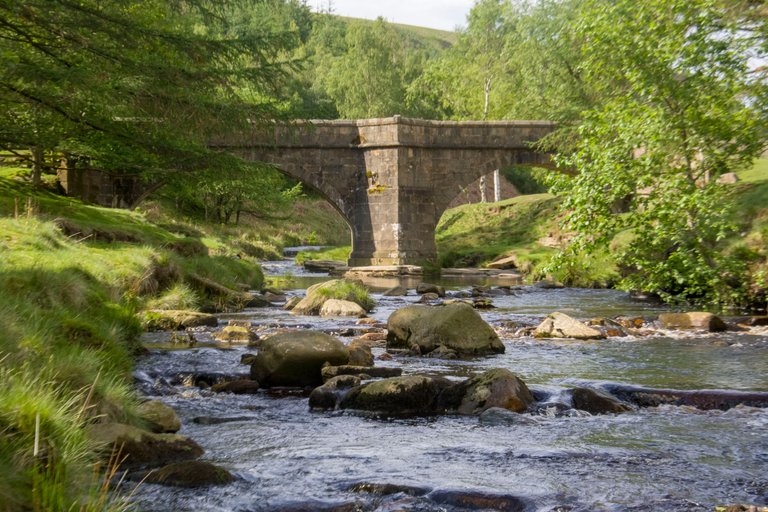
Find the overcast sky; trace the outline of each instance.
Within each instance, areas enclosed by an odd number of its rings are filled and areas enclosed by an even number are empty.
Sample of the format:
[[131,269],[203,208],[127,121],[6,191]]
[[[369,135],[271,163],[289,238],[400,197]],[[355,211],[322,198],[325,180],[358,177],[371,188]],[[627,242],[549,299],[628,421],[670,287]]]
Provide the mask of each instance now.
[[326,9],[330,1],[334,14],[344,16],[371,19],[376,19],[379,15],[391,22],[434,28],[445,30],[453,30],[458,26],[465,26],[466,17],[475,0],[309,0],[308,4],[313,10]]

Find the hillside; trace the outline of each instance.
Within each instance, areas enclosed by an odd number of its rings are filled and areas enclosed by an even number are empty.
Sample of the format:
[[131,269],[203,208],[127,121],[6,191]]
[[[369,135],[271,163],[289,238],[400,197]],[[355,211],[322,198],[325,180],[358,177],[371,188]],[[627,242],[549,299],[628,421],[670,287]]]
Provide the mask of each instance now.
[[[426,46],[430,46],[440,49],[447,48],[455,44],[458,40],[459,34],[453,31],[447,31],[410,25],[391,23],[393,27],[400,32],[422,42]],[[341,19],[347,22],[352,22],[370,26],[375,21],[366,19],[338,16]]]

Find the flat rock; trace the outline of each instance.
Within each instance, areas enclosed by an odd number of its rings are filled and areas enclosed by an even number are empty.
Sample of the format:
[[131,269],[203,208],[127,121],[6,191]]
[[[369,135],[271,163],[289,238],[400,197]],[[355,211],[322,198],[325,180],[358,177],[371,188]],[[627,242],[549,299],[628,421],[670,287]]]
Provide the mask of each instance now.
[[211,387],[212,391],[219,393],[246,394],[254,394],[258,391],[260,387],[257,381],[249,379],[240,379],[236,380],[228,381],[216,384]]
[[538,338],[569,338],[585,340],[590,339],[602,339],[606,336],[601,332],[563,313],[556,312],[547,316],[541,324],[534,330],[534,336]]
[[717,316],[708,312],[688,312],[686,313],[666,313],[659,315],[659,322],[663,328],[670,329],[694,329],[715,332],[723,331],[727,329],[725,322]]

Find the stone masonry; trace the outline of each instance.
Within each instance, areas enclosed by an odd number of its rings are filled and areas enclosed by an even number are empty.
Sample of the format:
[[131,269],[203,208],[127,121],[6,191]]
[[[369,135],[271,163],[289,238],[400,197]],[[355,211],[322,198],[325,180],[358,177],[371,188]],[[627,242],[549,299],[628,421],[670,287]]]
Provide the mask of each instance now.
[[353,240],[349,266],[422,264],[436,259],[435,228],[442,214],[461,191],[480,177],[498,169],[513,165],[546,166],[550,164],[550,155],[533,150],[531,144],[554,130],[554,123],[539,121],[452,122],[411,119],[396,116],[392,118],[363,120],[309,121],[273,125],[270,130],[260,129],[215,141],[211,145],[234,153],[248,160],[275,164],[279,170],[318,191],[335,207],[351,226]]

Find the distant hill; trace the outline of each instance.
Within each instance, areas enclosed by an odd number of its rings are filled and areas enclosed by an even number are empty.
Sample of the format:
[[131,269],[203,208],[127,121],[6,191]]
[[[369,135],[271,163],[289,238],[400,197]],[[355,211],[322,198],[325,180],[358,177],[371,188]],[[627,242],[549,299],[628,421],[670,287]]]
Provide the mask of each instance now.
[[[427,46],[432,46],[440,49],[444,49],[453,46],[458,40],[459,33],[452,31],[447,31],[403,24],[391,23],[390,24],[405,35],[422,42]],[[339,18],[347,22],[365,24],[373,24],[375,20],[339,16]]]

